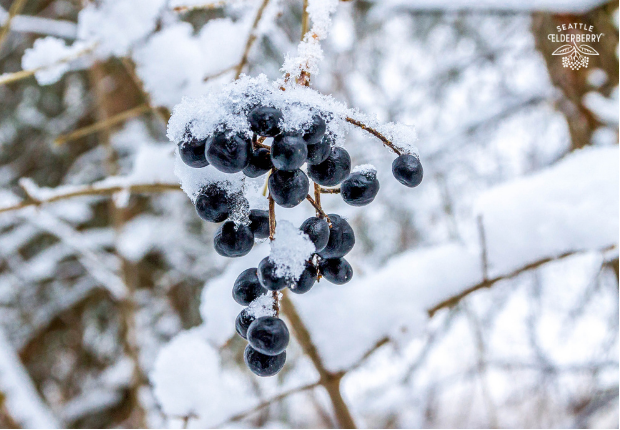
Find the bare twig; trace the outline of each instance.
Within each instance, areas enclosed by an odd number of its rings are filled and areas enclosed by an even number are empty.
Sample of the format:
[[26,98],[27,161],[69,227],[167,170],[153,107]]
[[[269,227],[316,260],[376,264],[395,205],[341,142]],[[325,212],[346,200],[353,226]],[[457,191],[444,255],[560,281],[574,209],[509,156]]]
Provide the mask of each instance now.
[[132,108],[103,120],[74,131],[68,134],[59,136],[54,140],[54,144],[61,145],[70,141],[77,139],[113,126],[126,120],[140,115],[151,110],[150,106],[143,104],[136,107]]
[[120,59],[125,69],[143,98],[144,102],[151,108],[165,128],[171,115],[169,111],[164,107],[157,107],[153,105],[150,95],[145,89],[142,81],[135,71],[135,64],[128,58],[124,57]]
[[227,3],[226,0],[219,0],[221,1],[216,1],[199,5],[189,6],[177,6],[173,8],[173,11],[182,13],[187,12],[198,10],[209,10],[216,9],[222,7]]
[[269,206],[269,238],[272,242],[275,238],[276,225],[275,208],[275,202],[273,198],[270,193],[268,198]]
[[376,137],[382,141],[384,145],[389,148],[398,155],[401,155],[401,151],[393,145],[393,143],[377,130],[361,122],[349,117],[346,117],[346,121],[368,132]]
[[6,21],[4,25],[0,30],[0,50],[10,30],[11,24],[14,17],[20,13],[25,5],[27,0],[15,0],[11,5],[8,12],[8,16]]
[[312,205],[315,209],[316,210],[319,217],[324,218],[329,222],[330,222],[329,218],[322,209],[314,200],[309,194],[308,194],[306,198]]
[[[322,209],[320,197],[321,197],[321,188],[319,184],[315,183],[314,184],[314,199],[317,206]],[[317,217],[320,216],[320,212],[317,208]]]
[[[456,295],[441,302],[427,310],[429,317],[433,317],[436,312],[443,308],[447,308],[452,307],[459,303],[460,300],[472,293],[483,288],[489,288],[500,281],[513,278],[525,272],[539,267],[549,262],[563,259],[582,252],[583,250],[573,251],[564,253],[555,257],[548,257],[524,266],[506,275],[499,276],[492,279],[484,280],[480,283],[466,289]],[[602,252],[608,251],[616,247],[615,245],[611,245],[599,250]]]
[[133,194],[150,193],[158,193],[168,191],[180,191],[181,189],[178,184],[168,183],[132,184],[128,185],[106,185],[106,180],[92,185],[87,185],[80,187],[73,187],[65,193],[54,194],[47,198],[43,199],[27,194],[28,198],[21,202],[10,206],[0,207],[0,213],[18,210],[31,206],[36,206],[80,196],[96,196],[111,195],[123,191],[127,191]]
[[324,188],[320,187],[320,193],[325,194],[340,194],[341,191],[340,188]]
[[263,0],[263,2],[259,8],[256,15],[247,40],[246,43],[243,55],[241,59],[236,68],[235,79],[238,79],[245,65],[247,64],[250,51],[253,45],[257,38],[256,31],[259,23],[262,17],[264,11],[270,0]]

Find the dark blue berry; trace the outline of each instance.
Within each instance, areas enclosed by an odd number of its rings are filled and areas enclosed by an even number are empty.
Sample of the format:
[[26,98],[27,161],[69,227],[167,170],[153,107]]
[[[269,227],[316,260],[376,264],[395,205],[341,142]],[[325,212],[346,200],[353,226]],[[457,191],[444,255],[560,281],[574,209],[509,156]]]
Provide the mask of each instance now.
[[326,220],[321,218],[316,217],[312,217],[305,220],[303,224],[299,228],[306,234],[315,246],[316,251],[321,251],[327,244],[329,239],[330,233],[329,225]]
[[342,183],[340,188],[342,197],[345,202],[354,206],[361,206],[366,205],[372,202],[376,196],[380,187],[379,182],[376,177],[376,172],[373,170],[365,172],[354,172]]
[[329,214],[328,217],[331,223],[330,233],[328,242],[324,249],[317,253],[324,259],[338,258],[342,257],[348,253],[353,247],[355,243],[355,237],[353,229],[347,221],[338,215],[334,214]]
[[234,173],[242,171],[248,165],[251,151],[251,140],[239,134],[234,134],[229,136],[224,132],[218,132],[207,139],[206,148],[206,160],[217,169],[225,173]]
[[205,146],[207,139],[200,140],[195,138],[189,138],[189,140],[185,140],[179,144],[179,154],[182,161],[187,165],[194,168],[201,168],[209,165],[209,163],[206,159],[205,152]]
[[324,135],[320,141],[311,144],[307,144],[307,151],[308,153],[306,161],[308,165],[314,165],[319,164],[326,160],[330,156],[333,140],[329,135]]
[[323,186],[332,186],[337,185],[343,181],[349,174],[351,169],[351,159],[347,151],[342,148],[333,147],[328,158],[320,164],[308,166],[308,174],[313,181]]
[[214,240],[214,246],[217,253],[226,257],[239,257],[248,254],[252,248],[254,243],[254,235],[249,226],[243,225],[237,225],[232,221],[227,221],[221,225],[216,234]]
[[317,278],[318,273],[316,267],[311,263],[306,263],[304,270],[297,281],[289,285],[289,289],[294,293],[299,294],[303,294],[309,291],[313,286]]
[[310,122],[304,130],[303,137],[304,141],[308,144],[313,144],[319,142],[322,138],[326,130],[326,124],[324,119],[318,114],[314,114]]
[[247,339],[247,333],[249,326],[256,320],[255,316],[250,313],[248,308],[244,308],[237,316],[235,322],[235,328],[237,332],[242,338]]
[[350,264],[343,258],[333,258],[331,259],[322,260],[319,264],[319,269],[324,278],[333,283],[339,285],[344,284],[350,281],[353,275],[353,270]]
[[200,191],[200,192],[196,198],[195,205],[196,211],[201,218],[210,222],[220,222],[225,220],[228,218],[231,208],[231,200],[227,192],[216,184],[211,184]]
[[259,148],[251,152],[248,164],[243,170],[243,173],[247,176],[251,178],[255,178],[261,176],[269,171],[273,166],[271,159],[269,150],[265,148]]
[[279,354],[286,350],[289,342],[289,332],[284,321],[276,317],[268,316],[263,316],[255,320],[248,329],[247,334],[247,340],[254,349],[259,352],[267,355],[274,356]]
[[247,306],[254,300],[268,291],[260,284],[257,275],[257,268],[250,268],[242,272],[237,278],[234,284],[232,292],[233,298],[235,301],[241,305]]
[[244,354],[244,360],[249,369],[258,376],[265,377],[272,376],[278,373],[284,366],[286,359],[286,353],[285,351],[278,355],[274,356],[265,355],[255,350],[249,345],[247,345]]
[[258,279],[262,286],[269,290],[274,291],[280,290],[285,288],[292,283],[289,280],[283,276],[276,275],[276,266],[273,262],[269,257],[265,257],[259,264],[258,269]]
[[395,159],[392,164],[392,171],[395,178],[402,184],[412,188],[418,186],[421,182],[423,178],[423,169],[418,157],[408,154],[403,154]]
[[307,154],[308,153],[306,144],[302,138],[298,135],[285,133],[275,137],[271,146],[271,158],[273,165],[276,169],[290,171],[296,170],[302,166],[306,160]]
[[251,110],[247,117],[250,124],[250,128],[252,131],[260,136],[273,137],[277,135],[281,132],[280,125],[282,118],[282,112],[278,109],[272,107],[262,106],[258,106]]
[[271,174],[268,181],[269,191],[275,202],[282,207],[289,208],[296,206],[304,200],[308,194],[309,184],[308,178],[304,172],[300,170],[288,171],[282,171],[278,170]]
[[269,216],[268,211],[264,210],[252,209],[249,214],[250,224],[250,228],[254,234],[255,239],[263,239],[269,237]]

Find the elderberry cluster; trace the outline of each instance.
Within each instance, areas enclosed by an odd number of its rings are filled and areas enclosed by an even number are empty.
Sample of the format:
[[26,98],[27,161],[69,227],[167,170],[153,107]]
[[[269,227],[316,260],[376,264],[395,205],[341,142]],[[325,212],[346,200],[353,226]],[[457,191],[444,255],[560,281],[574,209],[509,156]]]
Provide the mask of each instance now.
[[[277,205],[287,208],[295,207],[307,198],[310,184],[308,177],[322,188],[340,185],[339,193],[346,203],[355,206],[363,206],[373,201],[380,189],[374,168],[351,168],[351,158],[346,150],[335,145],[334,139],[326,130],[326,121],[322,114],[311,110],[312,118],[303,129],[292,132],[283,130],[284,117],[281,110],[270,106],[257,105],[237,113],[246,116],[253,136],[231,132],[223,126],[205,139],[197,139],[187,130],[183,139],[179,144],[179,153],[183,163],[195,168],[210,166],[224,173],[244,173],[246,177],[255,178],[270,172],[267,182],[270,196]],[[285,363],[289,334],[286,324],[275,315],[257,316],[250,305],[262,296],[288,288],[295,294],[307,293],[321,276],[334,284],[344,284],[351,280],[354,271],[344,257],[355,245],[355,236],[351,225],[337,214],[325,214],[319,211],[320,216],[308,218],[299,228],[314,245],[315,253],[306,261],[302,273],[293,278],[279,269],[277,263],[270,257],[264,258],[257,267],[248,269],[241,273],[234,284],[232,294],[235,301],[246,307],[238,315],[235,323],[238,334],[248,341],[244,356],[250,370],[260,376],[271,376],[279,372]],[[215,249],[221,256],[238,257],[249,254],[255,240],[270,237],[269,212],[264,210],[249,210],[249,204],[241,192],[234,193],[217,183],[211,183],[201,189],[195,200],[196,211],[202,219],[216,223],[223,222],[216,233],[214,240]],[[403,153],[393,162],[392,170],[396,180],[409,187],[415,187],[421,182],[423,173],[419,158]],[[240,207],[249,213],[249,223],[235,222],[228,217]],[[272,138],[270,146],[264,144],[266,138]],[[301,168],[305,163],[307,174]]]

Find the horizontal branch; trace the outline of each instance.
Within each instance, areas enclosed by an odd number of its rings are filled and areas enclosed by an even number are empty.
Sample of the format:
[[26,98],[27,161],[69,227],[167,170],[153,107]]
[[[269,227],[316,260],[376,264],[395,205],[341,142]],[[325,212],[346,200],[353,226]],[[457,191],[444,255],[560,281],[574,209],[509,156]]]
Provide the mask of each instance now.
[[151,110],[151,107],[147,104],[143,104],[136,107],[132,108],[103,120],[79,129],[67,134],[59,136],[54,140],[54,144],[61,145],[65,143],[88,135],[110,127],[126,120],[140,115]]
[[181,191],[179,184],[169,183],[121,184],[113,184],[106,180],[98,183],[84,186],[68,187],[66,192],[52,193],[46,197],[38,197],[36,192],[33,192],[32,186],[23,181],[21,184],[27,195],[26,199],[18,203],[8,206],[0,207],[0,213],[18,210],[32,206],[38,206],[44,204],[81,196],[93,196],[112,195],[119,192],[128,192],[132,194],[153,193],[157,193],[169,191]]
[[341,190],[340,188],[325,188],[321,187],[320,189],[320,193],[325,194],[340,194]]
[[393,145],[394,144],[381,133],[375,129],[361,122],[349,117],[346,117],[346,121],[366,131],[381,140],[383,144],[389,148],[398,155],[401,155],[401,151]]
[[[439,303],[433,307],[427,310],[429,317],[433,317],[436,312],[443,308],[448,308],[456,305],[465,297],[474,292],[484,288],[489,288],[499,281],[513,278],[527,271],[535,269],[549,262],[563,259],[579,253],[585,252],[583,250],[567,252],[554,257],[548,257],[526,265],[508,274],[499,276],[495,278],[482,281],[482,282],[464,290],[458,294],[447,299]],[[612,245],[599,250],[602,252],[608,251],[616,247]]]
[[222,0],[218,1],[214,1],[207,3],[198,5],[186,6],[177,6],[173,8],[173,11],[182,13],[199,10],[207,10],[216,9],[225,6],[227,0]]

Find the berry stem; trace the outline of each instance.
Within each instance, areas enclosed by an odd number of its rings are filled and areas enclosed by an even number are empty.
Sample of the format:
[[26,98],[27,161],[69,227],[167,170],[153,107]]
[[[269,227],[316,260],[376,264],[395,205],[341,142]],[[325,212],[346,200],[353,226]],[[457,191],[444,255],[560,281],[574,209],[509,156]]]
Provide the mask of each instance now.
[[322,209],[309,194],[308,194],[306,198],[312,205],[316,210],[320,218],[324,218],[329,222],[327,223],[331,223],[328,216],[325,213]]
[[382,141],[384,145],[389,148],[398,155],[401,155],[401,151],[395,147],[393,143],[377,130],[361,122],[349,117],[346,117],[346,121],[358,127],[359,127],[373,135]]
[[[321,200],[320,198],[321,194],[321,188],[319,184],[315,183],[314,184],[314,199],[316,203],[317,206],[322,209]],[[317,216],[321,215],[320,214],[319,210],[317,208]]]
[[273,241],[275,237],[276,224],[275,209],[275,202],[272,196],[270,194],[268,198],[269,204],[269,237],[270,241]]
[[324,194],[340,194],[341,191],[340,188],[320,188],[320,192]]
[[263,142],[267,139],[264,137],[260,137],[254,142],[254,146],[257,148],[262,148],[266,149],[270,151],[271,147],[268,145],[263,144]]

